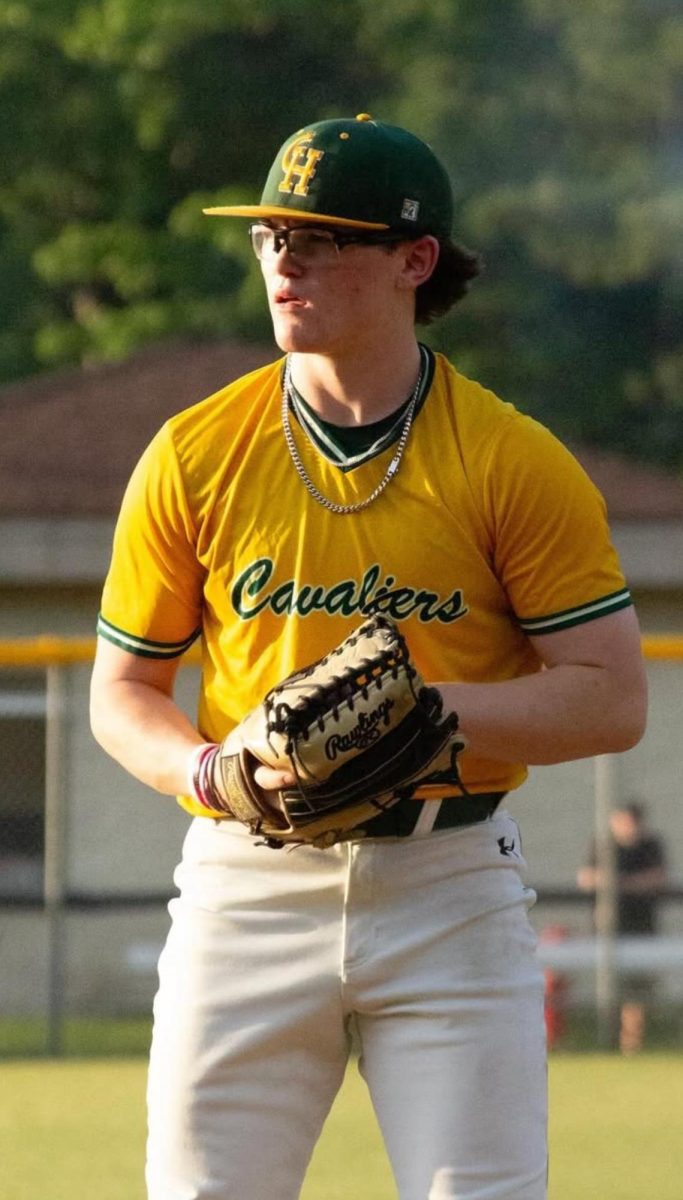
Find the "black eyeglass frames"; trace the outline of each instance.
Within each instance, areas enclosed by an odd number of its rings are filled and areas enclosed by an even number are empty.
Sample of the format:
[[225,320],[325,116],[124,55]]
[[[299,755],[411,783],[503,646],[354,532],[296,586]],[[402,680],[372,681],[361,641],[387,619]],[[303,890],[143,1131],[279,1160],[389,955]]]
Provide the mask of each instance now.
[[300,226],[288,228],[276,228],[259,223],[249,226],[249,235],[254,252],[258,260],[276,257],[284,245],[294,259],[305,264],[336,261],[341,249],[348,245],[377,245],[397,243],[406,240],[405,236],[391,231],[365,231],[357,233],[330,230],[315,226]]

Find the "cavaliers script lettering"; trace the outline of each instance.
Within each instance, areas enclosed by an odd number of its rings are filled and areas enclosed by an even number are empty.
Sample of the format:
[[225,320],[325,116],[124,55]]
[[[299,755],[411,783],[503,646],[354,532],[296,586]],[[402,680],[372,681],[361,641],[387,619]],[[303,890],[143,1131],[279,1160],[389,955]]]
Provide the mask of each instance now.
[[248,564],[232,582],[231,599],[234,610],[244,620],[251,620],[267,610],[279,616],[296,615],[303,618],[315,612],[348,616],[359,614],[366,616],[382,613],[397,621],[403,620],[414,614],[423,623],[435,622],[450,624],[463,618],[469,612],[461,589],[456,589],[445,597],[436,591],[411,586],[409,582],[398,582],[392,574],[386,574],[378,563],[369,566],[361,578],[341,580],[330,586],[312,582],[303,583],[291,578],[274,585],[272,580],[276,574],[276,563],[272,558],[263,557]]

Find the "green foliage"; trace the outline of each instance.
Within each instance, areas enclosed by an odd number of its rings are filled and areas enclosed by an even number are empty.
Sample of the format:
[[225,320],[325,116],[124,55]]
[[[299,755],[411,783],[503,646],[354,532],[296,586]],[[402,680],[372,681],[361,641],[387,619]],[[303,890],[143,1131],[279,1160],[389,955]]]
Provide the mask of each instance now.
[[202,205],[258,196],[277,144],[308,120],[365,110],[406,125],[432,142],[454,178],[458,238],[482,253],[487,269],[464,304],[426,335],[466,370],[571,438],[596,442],[683,470],[680,342],[673,315],[681,299],[681,166],[677,82],[683,57],[683,18],[675,0],[359,0],[146,0],[0,0],[0,269],[0,381],[62,364],[125,357],[147,341],[179,333],[262,338],[270,335],[266,308],[242,222],[206,220]]

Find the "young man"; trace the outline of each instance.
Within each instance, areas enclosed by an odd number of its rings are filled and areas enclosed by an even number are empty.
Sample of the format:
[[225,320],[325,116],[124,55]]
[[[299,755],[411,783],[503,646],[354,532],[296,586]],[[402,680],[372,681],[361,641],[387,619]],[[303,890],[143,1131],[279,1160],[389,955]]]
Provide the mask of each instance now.
[[[149,1200],[295,1199],[325,1117],[344,1076],[351,1027],[402,1200],[542,1200],[546,1176],[543,986],[527,915],[534,894],[523,885],[519,832],[501,801],[525,779],[526,767],[630,748],[643,733],[646,699],[637,621],[608,533],[602,502],[574,459],[547,432],[418,344],[414,323],[447,311],[477,272],[476,259],[451,241],[452,201],[447,175],[429,148],[408,132],[361,116],[312,124],[289,138],[275,159],[259,205],[208,210],[212,215],[251,218],[250,236],[262,269],[276,338],[285,356],[167,422],[140,460],[124,500],[103,599],[92,691],[92,727],[100,743],[137,778],[180,801],[195,817],[185,842],[169,939],[161,959],[149,1084]],[[438,685],[469,743],[459,766],[469,797],[446,785],[439,799],[403,801],[330,849],[272,850],[211,805],[212,796],[196,782],[195,763],[286,675],[325,654],[372,611],[397,620],[423,678]],[[181,653],[201,635],[204,672],[196,727],[173,702],[173,683]],[[271,788],[285,777],[262,766],[258,780]]]

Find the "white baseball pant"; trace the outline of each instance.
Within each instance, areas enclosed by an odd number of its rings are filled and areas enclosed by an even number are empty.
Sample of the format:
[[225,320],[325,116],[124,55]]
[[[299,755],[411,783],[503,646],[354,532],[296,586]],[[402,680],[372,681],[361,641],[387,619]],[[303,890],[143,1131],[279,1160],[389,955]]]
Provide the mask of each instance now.
[[519,831],[509,814],[500,811],[484,823],[422,836],[349,843],[323,851],[307,847],[276,851],[257,845],[241,826],[197,818],[189,829],[176,879],[181,897],[171,902],[172,926],[161,958],[148,1086],[149,1128],[147,1174],[148,1200],[297,1200],[313,1148],[346,1071],[352,1020],[360,1047],[360,1065],[380,1125],[401,1200],[544,1200],[546,1193],[546,1077],[542,979],[527,911],[536,896],[523,884]]

